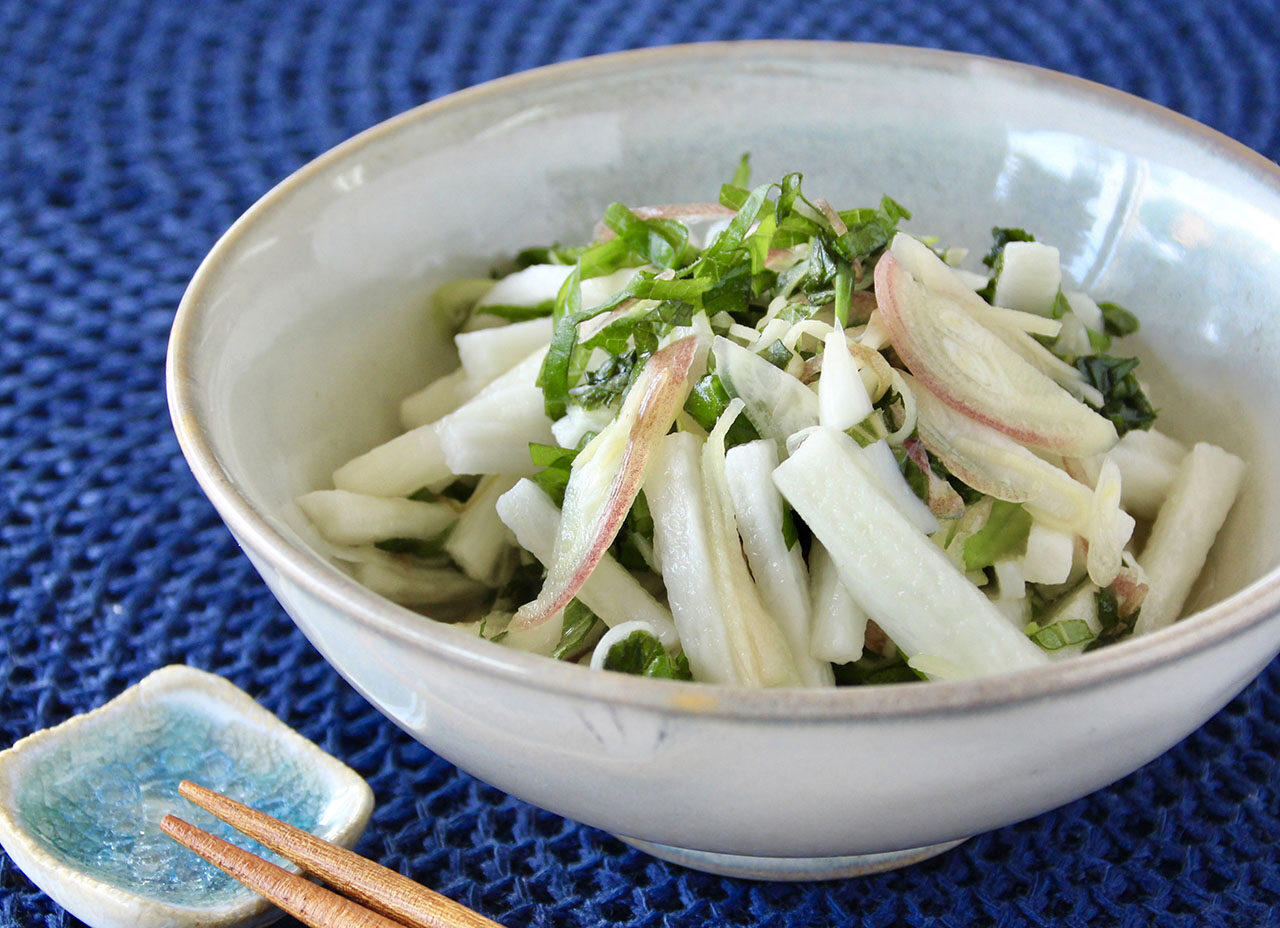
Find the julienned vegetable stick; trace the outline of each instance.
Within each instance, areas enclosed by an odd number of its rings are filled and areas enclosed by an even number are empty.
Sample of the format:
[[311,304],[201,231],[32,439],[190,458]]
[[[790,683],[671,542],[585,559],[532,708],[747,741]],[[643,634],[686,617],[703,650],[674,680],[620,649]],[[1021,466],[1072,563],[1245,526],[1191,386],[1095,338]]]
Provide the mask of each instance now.
[[522,476],[536,471],[528,455],[529,442],[550,443],[553,439],[550,420],[546,418],[543,394],[535,383],[545,352],[545,347],[533,352],[524,360],[489,384],[474,397],[435,425],[446,467],[452,474],[489,474],[498,473]]
[[1100,333],[1104,331],[1105,326],[1103,314],[1097,303],[1086,293],[1079,291],[1064,290],[1064,296],[1073,313],[1082,325],[1091,330]]
[[844,585],[829,554],[819,541],[812,541],[810,551],[810,579],[813,625],[809,650],[816,658],[834,663],[846,663],[860,659],[863,653],[868,618]]
[[772,438],[779,442],[779,452],[784,451],[786,439],[795,432],[819,423],[819,404],[817,396],[799,380],[776,367],[764,358],[721,336],[716,336],[712,349],[716,360],[716,372],[729,395],[744,400],[746,416],[762,437]]
[[725,436],[742,409],[742,400],[732,400],[701,446],[702,499],[706,509],[712,580],[722,604],[731,646],[737,661],[741,682],[754,686],[799,685],[801,681],[790,647],[776,620],[764,606],[743,554],[725,469]]
[[762,642],[780,649],[786,654],[762,654],[756,637],[762,608],[756,600],[754,613],[750,599],[756,593],[744,563],[741,570],[744,578],[726,576],[724,561],[727,554],[742,559],[736,536],[732,551],[725,551],[724,540],[715,538],[716,520],[706,501],[706,483],[699,439],[688,433],[674,433],[664,438],[647,473],[644,489],[655,525],[655,540],[672,614],[695,681],[759,686],[771,683],[797,683],[799,675],[791,664],[791,679],[774,672],[780,658],[790,664],[789,648],[775,623],[772,628],[777,641]]
[[534,306],[557,297],[558,291],[573,269],[572,265],[532,265],[501,278],[476,302],[477,309],[490,305]]
[[992,303],[997,306],[1050,316],[1062,282],[1059,250],[1043,243],[1013,241],[1006,244],[1002,253]]
[[361,560],[352,565],[352,572],[356,580],[376,593],[400,604],[411,606],[426,606],[453,603],[486,593],[488,588],[453,569],[415,564],[376,549],[368,549]]
[[[674,649],[680,641],[670,612],[642,587],[637,580],[610,555],[605,554],[576,597],[611,627],[631,619],[643,620],[659,630],[658,638],[667,649]],[[496,509],[504,524],[514,532],[520,545],[545,564],[550,560],[559,528],[560,512],[548,496],[530,480],[521,480],[497,500]]]
[[951,564],[944,553],[915,529],[851,459],[858,447],[847,435],[819,428],[774,473],[774,482],[831,555],[841,579],[855,599],[909,658],[924,658],[936,673],[944,665],[948,676],[975,677],[1045,664],[1046,659],[1040,649],[1005,620],[991,602]]
[[771,476],[779,461],[775,443],[767,438],[736,446],[725,454],[725,469],[738,527],[748,562],[764,603],[787,637],[803,684],[809,686],[834,685],[834,676],[827,660],[820,660],[809,654],[812,628],[808,578],[799,543],[788,548],[782,529],[783,518],[782,501]]
[[1166,627],[1179,617],[1192,586],[1202,570],[1209,551],[1235,499],[1244,475],[1245,465],[1239,458],[1213,445],[1198,442],[1182,461],[1139,560],[1146,575],[1149,590],[1143,602],[1134,633],[1140,635]]
[[402,498],[369,496],[341,490],[319,490],[298,497],[295,502],[326,540],[342,545],[362,545],[393,538],[431,539],[439,535],[459,517],[456,509],[445,503],[425,502]]
[[894,504],[907,520],[926,536],[938,531],[939,523],[926,504],[913,492],[900,471],[892,451],[885,440],[880,440],[862,449],[854,457],[856,462]]
[[537,471],[529,456],[529,443],[549,444],[554,440],[541,392],[536,386],[530,384],[504,393],[478,396],[450,415],[435,424],[445,465],[452,474],[488,474],[499,473],[517,476],[527,476]]
[[1074,536],[1070,533],[1057,531],[1037,522],[1033,522],[1027,540],[1026,551],[1021,560],[1024,579],[1028,583],[1057,584],[1067,582],[1072,570],[1074,557]]
[[706,516],[700,500],[701,468],[697,453],[697,439],[688,432],[665,436],[650,464],[643,488],[654,522],[655,547],[680,641],[696,679],[708,682],[736,682],[733,658],[719,611],[720,607],[710,580],[710,566],[706,542]]
[[472,396],[475,391],[470,388],[465,370],[460,368],[437,379],[427,386],[401,401],[399,413],[402,426],[407,430],[434,422],[451,412]]
[[552,320],[549,316],[456,335],[454,340],[471,392],[476,392],[521,362],[532,353],[548,344],[551,338],[553,326]]
[[509,532],[498,516],[495,507],[497,499],[514,485],[516,478],[507,476],[495,475],[481,479],[445,542],[445,550],[466,575],[482,582],[491,587],[497,587],[503,580],[503,570],[512,542]]
[[1163,460],[1176,468],[1190,450],[1187,445],[1155,428],[1145,430],[1130,430],[1120,441],[1116,447],[1122,446],[1142,454],[1146,458]]
[[355,458],[334,472],[333,481],[336,488],[377,496],[406,496],[420,489],[448,483],[452,475],[498,473],[520,475],[533,472],[527,449],[529,441],[551,442],[550,421],[546,418],[541,391],[534,383],[545,349],[538,350],[437,423],[419,426]]
[[1052,351],[1061,356],[1071,356],[1078,357],[1092,354],[1093,350],[1090,340],[1088,330],[1072,311],[1065,312],[1060,320],[1060,331],[1052,346]]
[[565,415],[553,423],[551,427],[556,444],[563,448],[577,448],[588,432],[598,433],[608,426],[616,417],[613,409],[606,407],[587,409],[577,405],[570,405]]
[[[555,299],[562,285],[573,269],[573,265],[533,265],[501,279],[478,300],[476,308],[479,312],[484,306],[500,305],[534,306]],[[581,288],[582,306],[588,308],[602,304],[625,286],[637,272],[635,268],[626,267],[607,275],[582,281]]]
[[422,488],[450,482],[452,473],[445,462],[444,452],[434,424],[427,424],[408,431],[353,459],[336,470],[332,478],[336,488],[369,495],[390,497],[407,496]]
[[863,421],[873,412],[873,406],[853,358],[848,349],[847,339],[843,330],[837,327],[826,336],[822,358],[822,375],[818,382],[819,416],[822,425],[845,430]]
[[944,262],[952,269],[958,280],[962,281],[965,285],[976,292],[984,289],[989,281],[988,276],[969,270],[953,266],[949,261]]
[[1105,455],[1116,463],[1121,473],[1122,503],[1126,511],[1141,518],[1154,519],[1167,496],[1180,464],[1187,452],[1186,446],[1154,430],[1131,430]]

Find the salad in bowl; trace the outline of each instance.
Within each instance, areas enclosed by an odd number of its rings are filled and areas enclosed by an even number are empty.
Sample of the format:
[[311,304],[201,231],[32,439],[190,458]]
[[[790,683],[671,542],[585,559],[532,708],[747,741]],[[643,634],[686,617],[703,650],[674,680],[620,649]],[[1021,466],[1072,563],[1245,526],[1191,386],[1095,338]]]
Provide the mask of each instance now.
[[1245,465],[1238,457],[1209,443],[1185,444],[1162,433],[1137,367],[1118,342],[1139,328],[1129,311],[1076,289],[1063,273],[1057,249],[1022,228],[995,228],[980,271],[963,269],[969,252],[904,230],[909,211],[887,195],[875,207],[842,209],[804,192],[800,173],[752,188],[746,156],[715,202],[643,207],[609,206],[588,245],[529,248],[491,277],[456,279],[434,297],[438,322],[454,331],[460,365],[401,402],[403,433],[337,468],[331,482],[296,499],[334,555],[369,589],[494,642],[599,669],[722,684],[805,687],[973,678],[1041,665],[1165,627],[1177,619],[1239,489]]

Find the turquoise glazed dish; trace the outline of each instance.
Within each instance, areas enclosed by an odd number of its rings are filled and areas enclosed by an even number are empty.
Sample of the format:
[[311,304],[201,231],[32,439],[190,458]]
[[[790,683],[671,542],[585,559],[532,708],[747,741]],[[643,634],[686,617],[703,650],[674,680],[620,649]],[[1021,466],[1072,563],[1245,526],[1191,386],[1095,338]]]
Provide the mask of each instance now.
[[230,683],[214,675],[176,664],[157,671],[101,708],[25,738],[0,755],[0,843],[23,872],[67,910],[93,928],[260,925],[279,917],[279,911],[165,835],[159,828],[160,818],[171,812],[215,834],[288,865],[177,795],[177,783],[188,778],[348,848],[364,832],[372,807],[372,791],[356,773],[290,729]]

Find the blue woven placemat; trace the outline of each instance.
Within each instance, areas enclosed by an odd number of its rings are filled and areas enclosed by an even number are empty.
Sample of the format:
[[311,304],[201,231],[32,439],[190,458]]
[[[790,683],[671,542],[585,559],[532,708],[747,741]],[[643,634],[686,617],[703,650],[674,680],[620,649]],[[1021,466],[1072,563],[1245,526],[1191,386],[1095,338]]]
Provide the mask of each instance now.
[[[1160,759],[1107,790],[1030,821],[976,838],[943,857],[896,873],[829,884],[759,884],[707,876],[655,861],[608,836],[511,799],[431,755],[371,709],[320,659],[261,584],[188,473],[169,428],[162,381],[167,330],[187,279],[218,234],[275,181],[347,136],[403,109],[476,82],[554,61],[629,47],[721,38],[826,38],[936,46],[1022,60],[1081,75],[1147,97],[1216,127],[1273,159],[1280,157],[1280,10],[1274,0],[1044,0],[1031,4],[974,0],[847,0],[556,2],[360,2],[356,0],[0,0],[0,746],[101,703],[161,664],[181,661],[222,674],[370,779],[378,809],[359,850],[510,925],[1002,925],[1280,925],[1280,665],[1275,664],[1209,724]],[[77,925],[0,854],[0,926]]]

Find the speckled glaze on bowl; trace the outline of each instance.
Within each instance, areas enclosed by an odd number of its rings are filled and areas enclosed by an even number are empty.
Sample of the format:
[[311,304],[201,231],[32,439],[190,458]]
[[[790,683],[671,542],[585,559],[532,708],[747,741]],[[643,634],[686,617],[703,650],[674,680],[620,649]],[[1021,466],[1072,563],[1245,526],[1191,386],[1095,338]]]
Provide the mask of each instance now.
[[[179,440],[198,480],[284,607],[335,667],[389,717],[457,766],[522,798],[693,865],[754,875],[829,876],[865,871],[865,854],[891,867],[930,848],[1040,813],[1110,783],[1167,750],[1231,699],[1280,649],[1280,498],[1272,478],[1280,469],[1280,325],[1280,169],[1195,122],[1104,87],[1029,67],[952,53],[854,44],[744,43],[655,49],[562,64],[470,89],[379,125],[309,164],[262,199],[220,241],[193,280],[175,322],[169,361],[170,404]],[[454,364],[447,340],[434,331],[425,308],[432,287],[532,243],[583,239],[608,202],[672,202],[713,197],[743,151],[751,151],[756,180],[803,170],[807,190],[845,206],[873,203],[886,192],[915,211],[909,229],[984,249],[993,225],[1023,225],[1060,248],[1068,277],[1097,296],[1127,305],[1142,316],[1143,374],[1172,434],[1222,443],[1251,463],[1246,485],[1194,602],[1203,610],[1159,634],[1048,667],[979,681],[838,691],[758,691],[632,679],[514,653],[432,623],[367,592],[324,558],[290,499],[327,483],[332,467],[395,433],[395,401]]]

